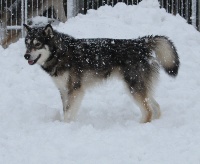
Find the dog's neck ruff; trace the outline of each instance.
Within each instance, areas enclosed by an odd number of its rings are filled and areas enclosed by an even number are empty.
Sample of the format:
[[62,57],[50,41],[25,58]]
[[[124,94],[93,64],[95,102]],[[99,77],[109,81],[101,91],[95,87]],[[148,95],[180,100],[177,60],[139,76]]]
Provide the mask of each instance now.
[[53,47],[51,51],[52,52],[48,59],[47,59],[45,63],[51,62],[54,58],[58,58],[57,54],[56,56],[57,52],[55,47]]
[[46,62],[49,62],[54,59],[55,55],[56,54],[51,54],[51,55],[47,60]]
[[49,57],[42,66],[41,64],[41,67],[48,73],[52,75],[53,75],[55,71],[52,70],[51,66],[52,64],[56,64],[58,60],[58,56],[56,54],[56,50],[57,49],[53,48],[52,53]]

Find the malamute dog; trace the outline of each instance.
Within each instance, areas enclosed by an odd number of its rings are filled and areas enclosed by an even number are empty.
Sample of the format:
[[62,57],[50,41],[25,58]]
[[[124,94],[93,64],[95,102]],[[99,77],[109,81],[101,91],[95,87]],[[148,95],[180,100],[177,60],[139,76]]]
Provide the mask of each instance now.
[[64,120],[67,122],[74,120],[84,94],[84,90],[96,81],[100,81],[107,78],[113,74],[119,75],[126,85],[131,96],[133,96],[140,108],[142,113],[141,123],[149,122],[153,119],[159,118],[160,114],[159,104],[155,101],[152,95],[153,84],[156,80],[159,72],[159,66],[162,66],[166,73],[174,78],[178,74],[179,62],[179,58],[175,47],[171,41],[165,36],[146,36],[141,38],[135,39],[76,39],[71,36],[55,31],[51,26],[32,28],[26,25],[24,25],[27,30],[27,35],[25,39],[25,42],[27,50],[24,56],[30,65],[39,64],[43,70],[47,72],[52,78],[60,92],[63,104]]

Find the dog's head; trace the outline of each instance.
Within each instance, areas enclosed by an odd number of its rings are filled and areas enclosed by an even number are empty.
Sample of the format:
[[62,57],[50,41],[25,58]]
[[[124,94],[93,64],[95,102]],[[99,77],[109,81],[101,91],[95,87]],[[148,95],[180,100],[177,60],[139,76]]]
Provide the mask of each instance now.
[[51,25],[49,23],[46,27],[42,27],[32,28],[25,24],[24,25],[27,31],[27,34],[25,38],[25,44],[27,49],[25,54],[24,56],[27,61],[28,59],[28,63],[31,65],[33,65],[36,63],[40,65],[43,65],[48,59],[51,55],[50,48],[50,41],[53,36],[53,29]]

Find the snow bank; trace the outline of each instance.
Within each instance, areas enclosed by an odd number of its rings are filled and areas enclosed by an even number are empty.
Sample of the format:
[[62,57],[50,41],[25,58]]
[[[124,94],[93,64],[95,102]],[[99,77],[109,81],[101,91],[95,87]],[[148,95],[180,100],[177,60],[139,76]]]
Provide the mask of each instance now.
[[59,94],[49,76],[42,71],[37,65],[29,66],[23,56],[25,51],[24,39],[22,39],[5,50],[0,47],[0,82],[1,93],[0,98],[0,163],[13,164],[23,164],[21,163],[38,164],[66,164],[64,163],[75,164],[92,163],[99,164],[120,164],[124,163],[128,164],[139,163],[144,164],[148,163],[157,164],[186,164],[199,163],[200,159],[199,143],[200,129],[200,114],[199,110],[200,103],[199,98],[200,76],[199,72],[200,66],[200,34],[179,15],[175,16],[166,13],[164,9],[160,9],[156,0],[144,0],[137,6],[127,6],[121,3],[117,4],[115,7],[105,6],[100,8],[96,11],[90,9],[87,15],[79,15],[65,23],[61,23],[59,26],[55,27],[58,31],[66,33],[78,38],[134,38],[146,35],[166,35],[173,41],[177,48],[180,57],[181,65],[179,74],[176,79],[169,78],[162,70],[161,72],[160,81],[156,87],[155,97],[161,106],[162,116],[159,120],[156,120],[151,123],[143,124],[138,123],[140,116],[139,110],[130,97],[127,95],[121,82],[114,79],[94,88],[88,90],[81,106],[77,122],[67,124],[60,121],[62,114],[62,107]]

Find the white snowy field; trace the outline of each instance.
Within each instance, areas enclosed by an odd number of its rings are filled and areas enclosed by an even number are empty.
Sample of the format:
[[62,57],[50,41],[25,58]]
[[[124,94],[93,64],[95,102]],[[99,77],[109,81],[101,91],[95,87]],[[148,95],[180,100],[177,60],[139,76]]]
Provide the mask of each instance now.
[[146,35],[166,35],[173,41],[179,54],[181,65],[177,78],[172,78],[165,74],[163,70],[160,71],[160,80],[156,87],[155,94],[155,98],[160,105],[162,113],[161,118],[150,123],[143,124],[139,124],[140,114],[139,108],[135,104],[131,97],[128,96],[121,82],[114,79],[90,89],[86,93],[80,109],[77,121],[72,123],[65,123],[61,121],[62,115],[62,106],[60,96],[58,91],[48,75],[36,65],[30,67],[24,57],[25,50],[24,39],[22,39],[5,50],[0,46],[0,88],[1,92],[0,97],[0,163],[5,164],[117,164],[196,164],[200,163],[200,79],[200,33],[195,30],[193,26],[187,24],[185,20],[178,15],[174,16],[166,13],[164,9],[160,9],[157,0],[143,0],[138,6],[130,6],[120,3],[114,7],[106,6],[102,7],[96,11],[92,10],[86,15],[80,15],[54,28],[60,31],[66,33],[78,38],[135,38]]

